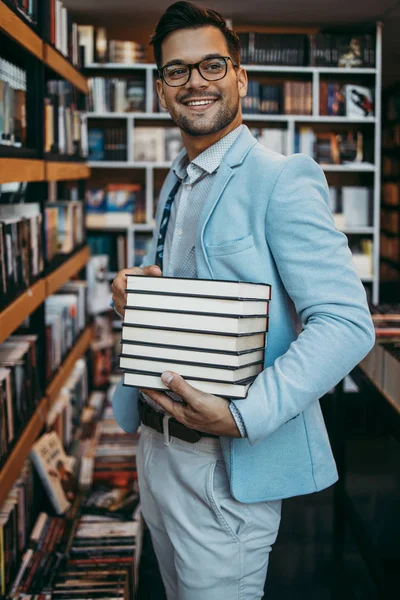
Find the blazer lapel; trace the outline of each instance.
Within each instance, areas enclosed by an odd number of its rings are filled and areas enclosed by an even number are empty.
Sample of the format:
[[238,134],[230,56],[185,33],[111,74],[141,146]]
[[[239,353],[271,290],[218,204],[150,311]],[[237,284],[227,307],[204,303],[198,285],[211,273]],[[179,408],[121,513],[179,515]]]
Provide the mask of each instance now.
[[[217,172],[215,179],[208,197],[202,209],[196,233],[196,255],[199,262],[200,256],[205,263],[212,278],[214,278],[212,270],[205,251],[204,242],[204,232],[207,224],[217,203],[220,199],[229,181],[234,176],[234,168],[241,165],[250,150],[257,142],[245,125],[242,131],[235,142],[225,155]],[[198,271],[200,266],[198,262]]]

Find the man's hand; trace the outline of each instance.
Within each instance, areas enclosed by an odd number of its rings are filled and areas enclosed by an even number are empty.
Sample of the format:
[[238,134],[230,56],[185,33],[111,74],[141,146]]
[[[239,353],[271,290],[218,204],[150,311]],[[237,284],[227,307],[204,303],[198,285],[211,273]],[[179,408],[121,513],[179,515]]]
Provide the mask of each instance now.
[[170,390],[178,394],[186,403],[186,405],[179,402],[175,402],[163,392],[152,390],[143,389],[142,391],[155,401],[158,405],[177,420],[188,428],[210,433],[220,436],[233,437],[237,438],[241,437],[234,419],[229,408],[229,401],[223,398],[201,392],[187,383],[180,375],[170,372],[164,372],[161,378]]
[[119,271],[111,286],[113,293],[112,298],[117,312],[123,317],[125,312],[124,307],[126,304],[126,295],[125,290],[127,287],[127,279],[126,275],[130,274],[146,276],[161,276],[162,274],[161,269],[156,265],[152,265],[144,268],[136,267]]

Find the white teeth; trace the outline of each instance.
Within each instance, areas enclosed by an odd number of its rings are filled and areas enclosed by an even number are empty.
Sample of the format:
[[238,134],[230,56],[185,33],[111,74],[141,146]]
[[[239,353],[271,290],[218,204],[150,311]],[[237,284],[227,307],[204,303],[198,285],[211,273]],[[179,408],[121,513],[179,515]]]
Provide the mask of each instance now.
[[187,103],[188,106],[195,106],[206,105],[210,104],[215,101],[213,100],[207,100],[203,101],[192,101]]

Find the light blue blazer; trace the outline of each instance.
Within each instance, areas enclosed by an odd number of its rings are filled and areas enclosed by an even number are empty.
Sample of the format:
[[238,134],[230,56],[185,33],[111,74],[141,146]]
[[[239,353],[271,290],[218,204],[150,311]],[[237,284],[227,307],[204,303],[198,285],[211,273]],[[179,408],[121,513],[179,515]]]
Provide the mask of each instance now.
[[[246,399],[234,401],[242,414],[248,435],[246,439],[220,438],[232,493],[238,501],[247,503],[279,499],[318,491],[335,483],[337,473],[319,403],[319,399],[342,379],[367,354],[374,344],[374,330],[367,304],[365,291],[354,268],[346,236],[336,230],[328,205],[328,189],[323,171],[309,156],[298,154],[288,157],[266,150],[245,127],[223,159],[202,212],[196,235],[196,258],[198,277],[268,283],[273,286],[264,368],[250,388]],[[137,389],[118,385],[113,400],[115,417],[123,429],[132,433],[138,428]],[[157,232],[166,199],[177,178],[171,171],[163,186],[158,207]],[[144,264],[154,264],[156,235]]]

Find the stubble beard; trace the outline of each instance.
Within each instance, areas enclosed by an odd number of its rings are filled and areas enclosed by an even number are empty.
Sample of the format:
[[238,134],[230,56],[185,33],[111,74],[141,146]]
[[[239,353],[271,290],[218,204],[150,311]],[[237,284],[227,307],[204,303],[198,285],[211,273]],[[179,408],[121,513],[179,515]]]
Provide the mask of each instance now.
[[186,134],[194,137],[208,135],[216,133],[226,128],[233,122],[237,115],[239,110],[239,105],[240,99],[238,98],[229,105],[224,105],[221,100],[217,100],[220,105],[218,110],[211,120],[211,122],[208,117],[197,116],[195,113],[192,118],[187,117],[174,108],[168,107],[172,119],[176,126],[180,128]]

